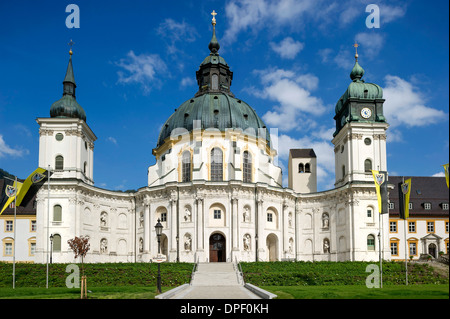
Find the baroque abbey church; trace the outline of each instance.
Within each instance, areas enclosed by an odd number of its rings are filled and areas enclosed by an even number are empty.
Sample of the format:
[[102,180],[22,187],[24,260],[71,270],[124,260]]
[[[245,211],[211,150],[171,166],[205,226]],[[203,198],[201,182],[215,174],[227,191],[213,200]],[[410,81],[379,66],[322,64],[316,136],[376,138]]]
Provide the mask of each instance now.
[[124,193],[97,188],[94,184],[94,150],[97,137],[87,121],[88,115],[76,100],[75,93],[76,87],[71,52],[63,87],[63,96],[50,107],[50,117],[40,117],[36,120],[40,127],[39,154],[39,167],[52,169],[50,189],[44,186],[37,195],[35,263],[46,263],[49,249],[49,234],[53,235],[53,262],[73,262],[73,253],[66,242],[76,236],[89,236],[90,249],[85,262],[148,262],[158,254],[158,243],[154,225],[160,220],[162,225],[161,250],[169,262],[205,262],[293,260],[314,261],[364,261],[377,260],[381,248],[384,259],[391,259],[388,230],[389,218],[378,213],[378,202],[371,170],[387,171],[386,150],[386,132],[388,125],[383,115],[383,94],[380,86],[363,81],[364,70],[358,63],[358,55],[350,75],[351,81],[341,97],[336,97],[335,119],[336,129],[330,139],[334,145],[335,161],[335,188],[317,193],[317,159],[313,149],[291,149],[289,157],[289,187],[282,187],[282,170],[273,163],[277,153],[273,146],[268,129],[255,110],[232,93],[233,70],[219,54],[220,46],[215,34],[215,17],[212,38],[209,44],[209,52],[196,71],[198,90],[170,115],[162,127],[153,152],[157,163],[148,168],[148,184],[133,193]]

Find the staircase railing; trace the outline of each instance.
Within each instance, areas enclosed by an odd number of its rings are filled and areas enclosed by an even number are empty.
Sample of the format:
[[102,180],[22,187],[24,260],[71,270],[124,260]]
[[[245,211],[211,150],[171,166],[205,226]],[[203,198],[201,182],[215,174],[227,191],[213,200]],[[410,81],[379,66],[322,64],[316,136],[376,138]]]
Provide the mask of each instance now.
[[243,275],[242,268],[240,264],[237,260],[237,258],[235,258],[235,262],[233,263],[233,267],[236,273],[237,279],[238,284],[243,285],[245,284],[243,277]]
[[194,279],[195,273],[196,272],[198,268],[199,259],[197,256],[197,261],[194,263],[193,268],[191,274],[190,284],[191,286]]

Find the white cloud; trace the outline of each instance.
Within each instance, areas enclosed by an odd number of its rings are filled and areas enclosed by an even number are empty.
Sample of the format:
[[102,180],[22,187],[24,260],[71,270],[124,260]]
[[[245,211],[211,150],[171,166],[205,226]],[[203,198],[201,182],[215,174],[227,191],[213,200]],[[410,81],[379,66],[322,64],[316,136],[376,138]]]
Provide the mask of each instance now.
[[433,174],[432,177],[445,177],[445,173],[443,172],[438,172],[440,173]]
[[271,42],[270,44],[271,48],[283,58],[288,59],[294,59],[299,52],[304,48],[304,44],[298,41],[296,41],[292,38],[291,37],[287,37],[280,42],[281,43],[277,43]]
[[167,40],[167,49],[169,54],[174,54],[180,51],[179,46],[186,42],[194,42],[198,36],[196,29],[192,26],[184,21],[178,22],[170,18],[166,18],[159,26],[156,30],[157,34],[161,35],[164,40]]
[[312,13],[315,6],[319,8],[318,2],[323,1],[311,0],[280,0],[276,1],[268,0],[232,0],[225,6],[225,12],[228,22],[228,28],[225,32],[223,40],[226,43],[230,43],[236,40],[237,36],[241,31],[245,31],[249,29],[256,31],[264,27],[274,27],[286,25],[295,25],[298,29],[301,20],[300,17],[308,12]]
[[[315,30],[319,29],[325,32],[335,31],[336,26],[345,27],[359,18],[364,19],[369,15],[364,10],[369,1],[356,1],[352,0],[340,1],[316,0],[230,0],[225,7],[225,14],[228,21],[228,28],[225,32],[223,39],[224,43],[231,43],[237,39],[239,33],[250,30],[255,33],[263,29],[267,29],[274,33],[281,27],[289,27],[293,30],[301,30],[310,25]],[[379,3],[380,11],[380,20],[382,24],[391,22],[404,16],[406,12],[406,5],[396,6]]]
[[7,145],[3,138],[3,135],[0,134],[0,158],[7,157],[7,156],[16,157],[21,157],[27,154],[29,154],[29,151],[28,150],[18,149],[11,148],[11,147]]
[[149,93],[152,87],[156,86],[157,87],[161,85],[161,82],[156,75],[164,73],[167,69],[166,65],[159,55],[155,54],[146,54],[136,55],[132,50],[127,53],[127,57],[122,59],[115,64],[123,69],[117,72],[119,77],[118,83],[127,84],[139,84],[143,89],[145,94]]
[[[312,74],[297,74],[293,71],[280,69],[267,69],[254,72],[260,76],[263,87],[261,91],[255,90],[252,91],[255,96],[273,101],[277,103],[272,110],[263,115],[263,119],[269,127],[276,127],[282,131],[288,131],[299,127],[299,119],[302,114],[311,114],[317,116],[323,114],[326,109],[321,99],[311,95],[310,91],[316,89],[318,85],[318,78]],[[309,125],[315,125],[312,119],[302,121],[302,126]]]
[[406,8],[404,5],[403,7],[397,6],[393,6],[382,4],[380,4],[380,21],[382,24],[391,22],[399,18],[403,17],[406,13]]
[[384,108],[384,114],[391,126],[396,126],[405,125],[408,127],[424,126],[436,123],[446,118],[448,119],[448,114],[447,114],[440,110],[426,106],[425,101],[420,92],[409,82],[397,76],[387,75],[385,79],[386,84],[383,90],[385,99]]
[[359,54],[370,59],[372,59],[376,57],[382,49],[384,44],[384,35],[379,33],[371,32],[360,32],[355,37],[356,42],[361,46],[358,49]]
[[189,86],[193,86],[196,83],[192,77],[185,77],[181,80],[180,85],[180,86],[182,89]]
[[118,144],[116,139],[112,137],[109,137],[106,139],[116,145]]

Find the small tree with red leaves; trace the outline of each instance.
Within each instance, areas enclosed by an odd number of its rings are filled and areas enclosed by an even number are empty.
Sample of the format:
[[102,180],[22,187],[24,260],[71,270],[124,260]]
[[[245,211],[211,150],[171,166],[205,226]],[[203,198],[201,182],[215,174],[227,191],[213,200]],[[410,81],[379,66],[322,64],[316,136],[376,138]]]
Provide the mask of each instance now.
[[75,255],[75,259],[76,258],[80,256],[81,257],[82,269],[82,274],[84,277],[84,258],[89,250],[90,249],[89,238],[90,237],[84,236],[79,236],[81,237],[76,237],[73,239],[68,240],[68,243],[70,247],[73,251]]

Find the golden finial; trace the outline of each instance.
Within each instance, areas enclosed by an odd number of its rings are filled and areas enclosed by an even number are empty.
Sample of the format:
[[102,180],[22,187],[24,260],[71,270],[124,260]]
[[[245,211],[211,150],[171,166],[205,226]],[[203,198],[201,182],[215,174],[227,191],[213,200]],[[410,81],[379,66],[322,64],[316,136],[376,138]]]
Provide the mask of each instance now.
[[359,46],[359,44],[357,44],[356,40],[355,43],[353,46],[355,49],[355,57],[356,61],[358,61],[358,57],[359,57],[357,50],[357,49]]
[[216,20],[215,17],[217,14],[214,9],[213,12],[210,14],[213,16],[212,21],[213,26],[217,25],[216,24]]
[[72,47],[75,43],[72,41],[72,38],[68,44],[70,47],[70,49],[69,54],[72,55],[73,54]]

